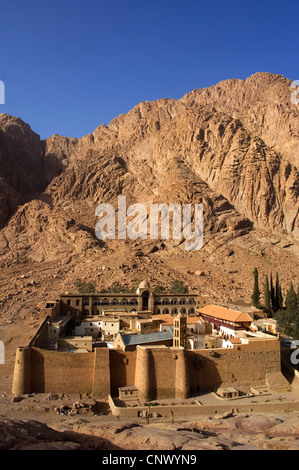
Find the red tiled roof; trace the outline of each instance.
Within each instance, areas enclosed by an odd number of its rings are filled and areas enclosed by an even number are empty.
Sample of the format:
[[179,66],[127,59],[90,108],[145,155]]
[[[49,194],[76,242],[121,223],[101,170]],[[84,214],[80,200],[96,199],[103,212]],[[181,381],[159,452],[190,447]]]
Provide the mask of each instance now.
[[240,338],[230,338],[229,341],[233,344],[240,344],[242,343]]
[[236,323],[241,322],[252,322],[252,318],[247,313],[229,309],[224,307],[213,305],[209,305],[198,310],[199,314],[203,314],[208,315],[215,318],[215,319],[219,319],[229,321]]

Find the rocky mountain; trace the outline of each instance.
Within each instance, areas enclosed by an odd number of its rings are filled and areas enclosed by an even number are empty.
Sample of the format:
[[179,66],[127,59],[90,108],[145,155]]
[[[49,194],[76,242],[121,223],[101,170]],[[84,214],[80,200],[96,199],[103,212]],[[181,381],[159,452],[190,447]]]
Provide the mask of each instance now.
[[[75,277],[95,279],[99,286],[118,280],[128,285],[138,278],[147,278],[155,284],[167,284],[171,278],[183,278],[195,289],[206,290],[216,298],[233,301],[238,300],[250,301],[252,268],[257,266],[265,273],[279,271],[285,284],[298,278],[299,216],[299,161],[298,157],[299,107],[291,102],[291,81],[279,75],[259,72],[245,80],[227,80],[209,88],[192,91],[179,100],[166,99],[140,103],[125,115],[118,116],[107,126],[101,125],[90,134],[78,139],[55,135],[43,141],[21,119],[0,114],[0,259],[3,275],[3,308],[8,311],[12,301],[7,294],[6,278],[14,278],[14,299],[23,302],[34,298],[34,292],[23,294],[24,285],[18,285],[18,276],[27,271],[47,288],[38,290],[38,298],[70,288]],[[95,211],[98,204],[109,203],[116,207],[119,194],[127,197],[127,204],[142,203],[148,208],[153,203],[202,203],[204,210],[204,247],[196,253],[185,252],[183,243],[177,240],[98,240],[95,235],[96,218]],[[194,277],[194,271],[200,271],[204,276]]]

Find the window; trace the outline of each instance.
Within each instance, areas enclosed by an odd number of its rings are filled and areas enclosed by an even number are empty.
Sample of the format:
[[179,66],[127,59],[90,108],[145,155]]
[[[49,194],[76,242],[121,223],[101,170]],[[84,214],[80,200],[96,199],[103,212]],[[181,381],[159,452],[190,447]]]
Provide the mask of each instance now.
[[76,306],[79,306],[79,302],[80,302],[78,298],[76,301]]

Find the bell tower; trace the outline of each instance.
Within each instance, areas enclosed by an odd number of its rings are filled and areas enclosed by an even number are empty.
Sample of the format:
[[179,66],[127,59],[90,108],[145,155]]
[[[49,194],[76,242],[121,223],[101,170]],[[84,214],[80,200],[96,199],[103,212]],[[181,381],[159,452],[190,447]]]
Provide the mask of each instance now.
[[180,313],[174,318],[174,324],[173,343],[173,347],[180,347],[187,348],[187,318],[184,314]]

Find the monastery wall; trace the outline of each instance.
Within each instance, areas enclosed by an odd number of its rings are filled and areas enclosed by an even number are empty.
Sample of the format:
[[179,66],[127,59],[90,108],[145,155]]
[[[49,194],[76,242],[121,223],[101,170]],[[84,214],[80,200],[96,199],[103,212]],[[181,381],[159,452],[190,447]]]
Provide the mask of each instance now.
[[31,348],[31,391],[38,392],[67,393],[91,393],[93,385],[94,359],[94,353],[80,353],[60,352]]
[[13,385],[13,393],[18,394],[34,392],[71,393],[92,393],[95,398],[107,399],[108,395],[118,396],[118,386],[135,385],[139,391],[139,397],[143,401],[165,398],[186,398],[192,393],[204,390],[210,390],[219,385],[231,385],[246,390],[249,386],[270,384],[275,387],[275,381],[280,384],[281,371],[280,358],[280,345],[278,339],[258,340],[230,349],[196,350],[185,350],[181,348],[154,347],[138,346],[136,351],[113,350],[106,348],[96,348],[94,352],[77,353],[49,351],[33,347],[17,348]]
[[245,390],[254,384],[259,385],[265,385],[267,382],[267,378],[274,374],[279,374],[281,370],[280,353],[280,345],[279,340],[273,339],[267,340],[254,340],[248,344],[244,344],[235,348],[204,350],[187,350],[186,353],[188,365],[190,388],[191,393],[198,391],[210,390],[218,384],[235,386]]
[[115,397],[118,396],[118,387],[121,387],[129,385],[135,385],[135,381],[136,359],[137,354],[136,351],[128,351],[110,349],[110,366],[111,388],[111,395]]

